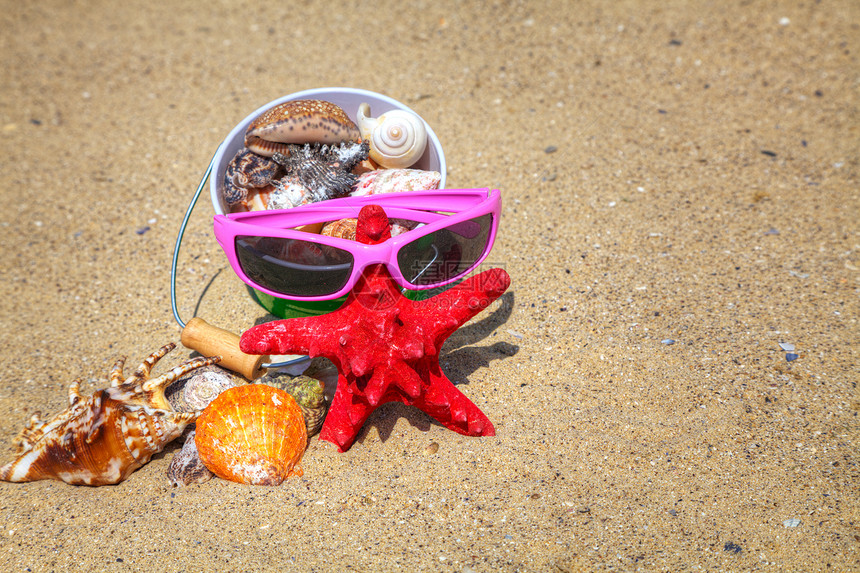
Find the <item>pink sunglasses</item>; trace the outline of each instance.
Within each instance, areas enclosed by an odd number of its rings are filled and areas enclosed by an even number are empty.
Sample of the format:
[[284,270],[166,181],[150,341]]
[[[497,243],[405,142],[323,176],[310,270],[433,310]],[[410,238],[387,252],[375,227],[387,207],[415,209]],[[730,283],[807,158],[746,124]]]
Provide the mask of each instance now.
[[[420,290],[443,286],[464,277],[481,263],[491,250],[497,230],[501,208],[501,196],[499,190],[479,189],[416,191],[334,199],[283,210],[261,211],[214,216],[215,235],[235,272],[247,284],[265,293],[280,298],[311,301],[336,299],[349,292],[368,265],[384,263],[394,279],[402,288]],[[315,234],[295,229],[301,226],[356,217],[362,206],[371,204],[382,206],[389,217],[420,225],[377,245],[368,245],[345,239]]]

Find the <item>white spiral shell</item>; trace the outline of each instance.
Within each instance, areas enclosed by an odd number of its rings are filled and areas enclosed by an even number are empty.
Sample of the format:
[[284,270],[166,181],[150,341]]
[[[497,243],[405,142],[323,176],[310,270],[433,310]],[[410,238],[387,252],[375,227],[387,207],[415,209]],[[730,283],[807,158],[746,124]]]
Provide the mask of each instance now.
[[357,122],[362,138],[368,140],[370,144],[370,158],[382,167],[392,169],[407,168],[414,164],[424,153],[427,142],[427,133],[423,120],[412,112],[397,109],[388,111],[377,118],[370,117],[370,107],[368,103],[362,103],[359,107],[357,113]]

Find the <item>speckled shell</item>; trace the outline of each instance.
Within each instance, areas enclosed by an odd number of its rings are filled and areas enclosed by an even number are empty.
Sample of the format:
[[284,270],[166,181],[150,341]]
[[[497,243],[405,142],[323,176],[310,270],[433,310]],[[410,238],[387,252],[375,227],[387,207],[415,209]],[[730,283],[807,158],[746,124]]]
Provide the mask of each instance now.
[[413,169],[386,169],[367,172],[361,175],[351,195],[356,196],[370,195],[384,193],[437,189],[441,180],[441,174],[436,171],[429,171]]
[[358,218],[346,218],[326,223],[321,230],[321,234],[327,236],[351,240],[355,240],[355,237]]
[[167,400],[175,411],[182,412],[189,412],[202,411],[222,392],[232,387],[244,384],[245,380],[226,369],[216,366],[208,366],[197,370],[192,374],[181,378],[171,385],[165,392]]
[[410,111],[398,109],[388,111],[376,118],[370,117],[370,105],[363,102],[357,109],[357,123],[362,139],[370,141],[370,157],[382,167],[393,169],[407,168],[416,163],[425,151],[427,143],[427,131],[422,119]]
[[336,145],[320,144],[288,145],[286,153],[273,153],[273,160],[284,166],[289,173],[301,171],[301,162],[306,159],[317,159],[330,165],[334,169],[345,171],[351,171],[356,165],[368,158],[369,150],[369,142],[364,141],[360,142],[344,142]]
[[320,380],[307,376],[302,375],[294,377],[284,372],[272,372],[255,381],[256,383],[265,384],[286,391],[295,399],[301,410],[305,421],[308,436],[312,436],[319,432],[326,415],[328,405],[326,400],[324,383]]
[[356,183],[357,177],[350,172],[330,167],[328,163],[316,158],[305,158],[297,162],[295,171],[290,171],[291,175],[299,180],[308,192],[309,202],[317,202],[346,195]]
[[69,407],[48,421],[39,421],[37,413],[18,437],[18,458],[0,468],[0,480],[16,482],[55,479],[77,485],[102,485],[119,483],[146,463],[168,443],[180,435],[188,424],[198,416],[195,412],[179,413],[172,411],[164,395],[164,388],[194,369],[216,363],[220,357],[192,359],[153,379],[149,378],[150,371],[157,361],[176,346],[169,343],[152,354],[127,378],[123,379],[122,370],[124,359],[117,361],[109,375],[111,385],[85,398],[79,394],[79,381],[74,382],[69,389]]
[[203,483],[211,479],[214,475],[203,463],[200,459],[195,442],[196,430],[190,428],[190,431],[186,431],[184,443],[180,451],[176,453],[172,459],[167,471],[167,475],[168,479],[173,486],[184,486]]
[[301,410],[294,399],[285,391],[262,384],[250,384],[229,389],[221,394],[212,402],[198,419],[195,441],[201,461],[217,476],[231,481],[253,485],[278,485],[291,475],[301,476],[303,472],[298,464],[307,445],[307,431]]
[[249,189],[266,187],[281,174],[282,168],[279,164],[269,158],[254,153],[245,147],[238,151],[225,170],[224,183],[224,198],[226,203],[231,206],[242,202],[247,198]]
[[296,100],[283,103],[267,110],[250,123],[245,136],[245,146],[254,152],[270,158],[275,152],[287,153],[286,144],[321,143],[338,143],[346,141],[359,141],[360,134],[357,126],[340,107],[330,102],[319,100]]

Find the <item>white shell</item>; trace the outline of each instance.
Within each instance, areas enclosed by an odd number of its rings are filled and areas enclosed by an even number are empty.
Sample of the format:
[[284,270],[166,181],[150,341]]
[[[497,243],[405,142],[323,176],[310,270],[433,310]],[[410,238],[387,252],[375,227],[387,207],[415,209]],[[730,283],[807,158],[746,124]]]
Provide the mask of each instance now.
[[274,184],[275,189],[270,195],[266,208],[270,210],[281,209],[289,209],[310,202],[311,191],[301,183],[297,177],[285,177]]
[[362,138],[368,140],[370,144],[370,158],[382,167],[389,168],[405,168],[414,164],[424,153],[427,142],[427,133],[423,120],[414,113],[404,110],[391,110],[376,118],[370,117],[370,107],[368,103],[362,103],[359,107],[357,113],[357,122]]

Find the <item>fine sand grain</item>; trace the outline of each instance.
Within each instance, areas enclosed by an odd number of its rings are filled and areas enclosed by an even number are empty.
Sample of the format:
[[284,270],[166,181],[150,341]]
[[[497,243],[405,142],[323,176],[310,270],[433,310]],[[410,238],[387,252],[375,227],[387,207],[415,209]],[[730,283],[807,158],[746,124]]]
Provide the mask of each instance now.
[[[0,189],[4,206],[0,221],[0,458],[13,457],[12,440],[34,412],[53,413],[66,406],[68,383],[81,376],[84,394],[103,386],[108,367],[123,354],[131,365],[180,334],[170,309],[169,270],[176,233],[199,178],[224,135],[253,109],[293,91],[326,86],[358,87],[390,95],[418,111],[437,132],[448,160],[448,187],[499,187],[505,198],[500,233],[486,267],[503,266],[514,280],[507,294],[450,338],[442,352],[442,369],[496,424],[497,437],[467,438],[447,430],[419,410],[398,404],[382,405],[346,454],[314,437],[302,461],[304,475],[271,489],[217,480],[174,490],[164,474],[179,441],[120,485],[90,489],[52,481],[0,485],[0,568],[4,571],[639,571],[858,571],[860,564],[858,253],[858,67],[860,10],[853,0],[808,1],[780,7],[771,2],[418,2],[59,2],[4,2],[0,15]],[[252,301],[211,235],[211,205],[204,196],[191,219],[181,251],[177,288],[179,313],[239,332],[271,317]],[[161,372],[192,354],[180,346],[157,367]]]

